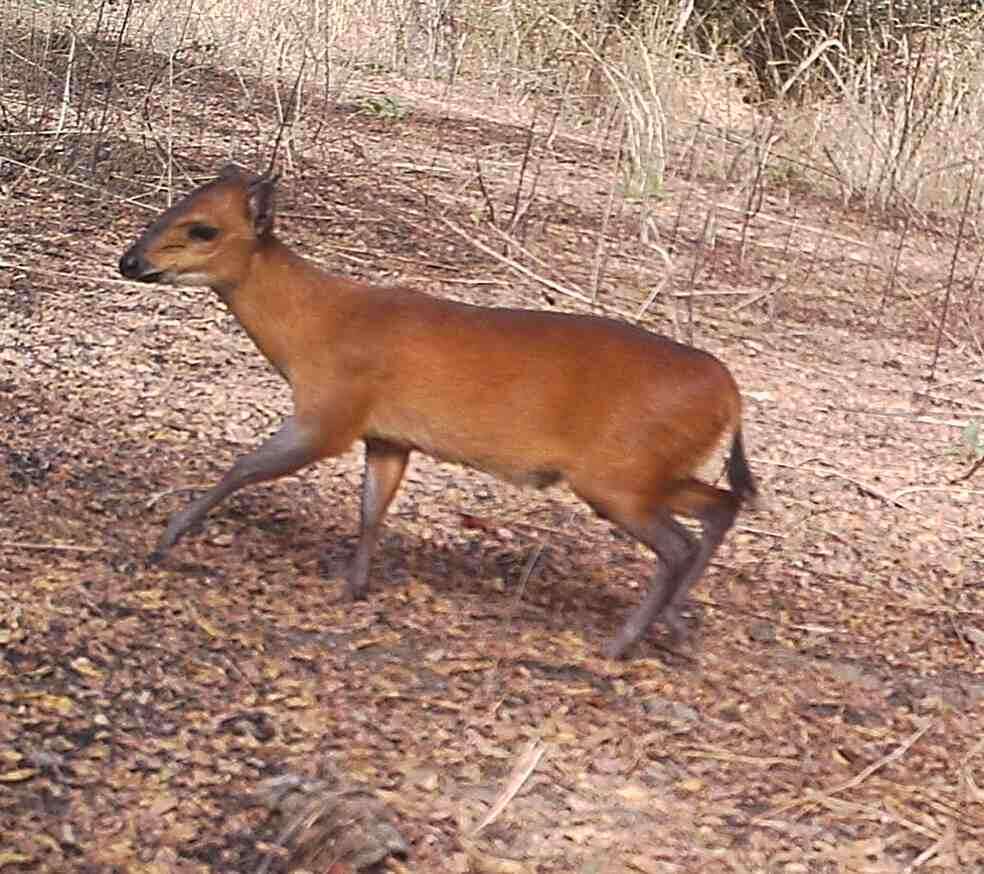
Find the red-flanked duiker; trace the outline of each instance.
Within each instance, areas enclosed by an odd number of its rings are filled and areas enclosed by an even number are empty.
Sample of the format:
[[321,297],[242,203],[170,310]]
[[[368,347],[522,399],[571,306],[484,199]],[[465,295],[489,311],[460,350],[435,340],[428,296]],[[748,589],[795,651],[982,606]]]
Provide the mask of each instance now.
[[[685,634],[679,607],[756,487],[743,450],[740,393],[728,369],[713,355],[618,321],[586,315],[473,306],[398,287],[377,287],[326,273],[281,242],[274,233],[275,176],[254,176],[229,166],[213,181],[200,187],[162,214],[124,254],[118,268],[130,280],[212,288],[291,387],[295,413],[257,450],[239,459],[217,485],[172,517],[152,556],[158,561],[215,506],[242,487],[285,476],[319,460],[344,453],[359,439],[366,445],[360,538],[347,582],[347,595],[361,599],[367,595],[370,564],[384,515],[400,483],[412,450],[487,471],[511,483],[541,487],[563,482],[599,514],[651,548],[662,562],[646,595],[605,650],[609,657],[621,657],[660,617],[678,639]],[[732,438],[727,467],[728,491],[695,479],[695,472],[728,434]],[[696,539],[674,516],[690,517],[700,523],[703,535]]]

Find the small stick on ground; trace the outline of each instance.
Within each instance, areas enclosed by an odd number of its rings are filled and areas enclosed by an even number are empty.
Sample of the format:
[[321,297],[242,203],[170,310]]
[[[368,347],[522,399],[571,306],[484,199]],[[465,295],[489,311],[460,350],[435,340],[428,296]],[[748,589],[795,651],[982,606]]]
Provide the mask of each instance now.
[[873,774],[885,766],[903,757],[910,748],[932,727],[933,722],[927,722],[891,752],[865,768],[851,779],[841,784],[822,791],[810,791],[805,796],[783,803],[758,819],[761,820],[770,819],[776,815],[799,806],[810,804],[857,787],[869,778]]
[[[514,247],[526,257],[540,266],[557,274],[558,272],[555,267],[547,263],[532,252],[507,232],[493,225],[489,228],[499,236],[510,246]],[[587,299],[588,295],[565,277],[561,277],[567,282],[567,287],[571,288],[581,294]]]
[[833,469],[827,470],[806,467],[801,464],[790,464],[762,458],[755,458],[754,462],[811,474],[823,479],[838,478],[850,483],[866,494],[910,512],[917,512],[914,508],[898,500],[891,495],[865,482],[849,476],[839,471]]
[[106,551],[106,547],[98,546],[85,546],[69,544],[30,542],[6,541],[0,541],[0,548],[13,550],[36,551],[54,551],[67,552],[94,553]]
[[180,492],[197,491],[208,488],[207,486],[197,485],[183,485],[164,490],[154,494],[148,499],[143,508],[150,510],[160,499]]
[[981,458],[977,459],[967,472],[959,477],[950,481],[951,485],[965,481],[975,474],[984,464],[984,455]]
[[545,746],[539,741],[532,741],[516,764],[505,787],[488,812],[471,831],[469,836],[473,837],[497,819],[522,787],[525,782],[538,765],[546,750]]

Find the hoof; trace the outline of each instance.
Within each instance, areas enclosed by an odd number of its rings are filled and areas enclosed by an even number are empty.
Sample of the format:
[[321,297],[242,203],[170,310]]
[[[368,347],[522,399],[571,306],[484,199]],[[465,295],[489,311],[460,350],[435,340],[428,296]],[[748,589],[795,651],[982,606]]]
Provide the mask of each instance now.
[[622,659],[625,653],[633,642],[626,642],[617,638],[605,646],[602,651],[603,656],[608,659],[617,660]]
[[346,584],[343,591],[342,600],[349,602],[365,601],[368,596],[368,587],[353,586],[350,584]]
[[671,605],[665,609],[661,619],[669,633],[671,645],[676,647],[687,642],[691,636],[688,628],[680,613],[679,609]]

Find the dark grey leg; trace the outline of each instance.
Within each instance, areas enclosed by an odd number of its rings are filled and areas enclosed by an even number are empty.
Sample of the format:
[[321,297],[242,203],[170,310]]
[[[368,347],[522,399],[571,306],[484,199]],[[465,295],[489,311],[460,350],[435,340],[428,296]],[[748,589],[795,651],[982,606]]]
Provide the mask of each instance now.
[[170,549],[190,529],[200,523],[211,510],[230,495],[246,486],[275,479],[293,473],[318,459],[320,455],[314,447],[314,442],[292,416],[286,420],[279,430],[255,451],[238,459],[217,485],[172,517],[150,558],[154,562],[162,560]]
[[[631,612],[616,636],[604,649],[604,655],[609,658],[619,658],[645,634],[654,621],[668,610],[679,588],[679,578],[687,573],[697,548],[689,532],[678,522],[669,515],[661,514],[641,531],[629,530],[631,534],[653,550],[657,555],[663,566],[655,573],[649,590],[638,607]],[[673,618],[679,624],[679,615],[675,614]],[[671,625],[675,637],[678,629]]]
[[686,635],[686,630],[680,617],[680,610],[686,600],[691,588],[701,576],[735,520],[740,505],[735,498],[733,502],[725,501],[716,506],[707,508],[700,518],[703,530],[697,549],[690,564],[683,568],[668,596],[661,618],[669,628],[675,640],[682,640]]
[[401,482],[409,457],[409,450],[380,440],[367,440],[365,476],[362,497],[360,538],[347,583],[347,595],[354,600],[364,598],[368,590],[368,578],[371,559],[379,538],[382,520]]

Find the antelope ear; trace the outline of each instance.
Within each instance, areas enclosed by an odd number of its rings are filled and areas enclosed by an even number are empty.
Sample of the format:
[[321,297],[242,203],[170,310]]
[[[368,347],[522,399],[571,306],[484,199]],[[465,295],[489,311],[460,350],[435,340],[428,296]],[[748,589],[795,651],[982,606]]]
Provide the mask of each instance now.
[[265,174],[249,183],[247,191],[249,213],[253,222],[255,235],[260,238],[271,232],[273,226],[275,210],[274,205],[274,193],[279,174],[273,175]]

